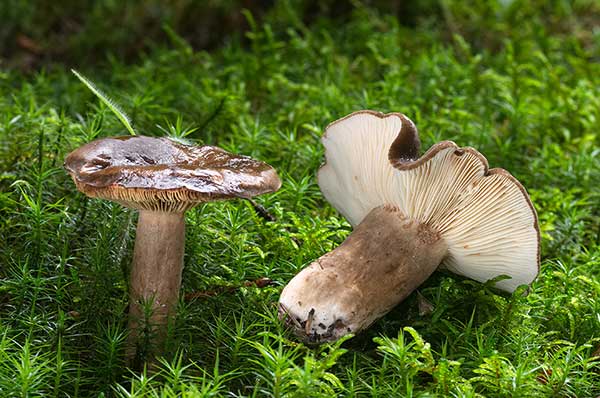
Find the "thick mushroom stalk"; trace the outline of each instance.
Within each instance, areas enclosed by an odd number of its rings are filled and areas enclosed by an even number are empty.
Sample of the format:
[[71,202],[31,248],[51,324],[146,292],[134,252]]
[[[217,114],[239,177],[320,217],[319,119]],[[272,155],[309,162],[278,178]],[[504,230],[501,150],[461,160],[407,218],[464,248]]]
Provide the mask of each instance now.
[[438,233],[426,225],[407,218],[399,209],[392,206],[381,206],[372,210],[339,247],[316,260],[292,279],[282,292],[280,303],[280,313],[307,343],[317,343],[335,340],[345,334],[359,332],[397,305],[432,274],[447,253],[447,245]]
[[[178,302],[183,266],[183,260],[185,244],[185,218],[183,212],[172,212],[141,210],[136,230],[136,235],[130,279],[130,315],[129,319],[130,341],[128,356],[132,358],[137,350],[161,352],[165,339],[170,316],[174,313]],[[155,347],[140,347],[139,334],[140,327],[149,328],[148,333],[152,338],[149,343]],[[148,309],[147,315],[143,309]]]
[[520,285],[531,283],[539,271],[539,235],[536,213],[525,190],[515,178],[503,169],[489,169],[485,157],[472,148],[460,148],[448,140],[434,145],[422,157],[418,155],[420,144],[416,128],[406,116],[396,113],[386,115],[370,111],[360,111],[352,114],[329,125],[323,137],[326,159],[318,174],[319,185],[326,199],[348,219],[355,229],[338,248],[320,258],[298,274],[283,290],[280,300],[280,316],[290,324],[301,339],[310,342],[332,341],[348,333],[358,333],[399,303],[430,276],[438,267],[483,282],[501,275],[510,277],[496,283],[497,288],[511,292]]
[[149,359],[163,352],[167,325],[175,311],[180,290],[185,240],[185,212],[201,203],[234,198],[247,198],[278,190],[281,183],[274,169],[265,163],[243,156],[229,153],[217,147],[207,146],[198,147],[180,144],[165,138],[155,138],[138,136],[99,139],[87,144],[69,154],[65,161],[65,166],[80,191],[91,197],[115,201],[127,207],[140,210],[130,280],[130,332],[127,356],[131,364],[142,356]]

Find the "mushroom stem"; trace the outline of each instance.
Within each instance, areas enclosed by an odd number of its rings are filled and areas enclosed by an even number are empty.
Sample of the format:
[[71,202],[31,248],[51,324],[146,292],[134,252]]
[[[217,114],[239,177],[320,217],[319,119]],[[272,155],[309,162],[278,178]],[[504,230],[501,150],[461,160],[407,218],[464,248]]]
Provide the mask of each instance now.
[[405,298],[430,276],[439,265],[447,252],[447,245],[437,232],[427,225],[408,218],[395,207],[386,205],[373,209],[339,247],[321,257],[294,277],[283,291],[280,300],[280,314],[302,339],[310,344],[336,340],[346,333],[357,333],[385,314]]
[[130,362],[136,359],[143,359],[148,356],[151,361],[153,355],[163,352],[169,318],[174,313],[177,305],[181,283],[185,237],[185,222],[184,213],[141,210],[139,214],[130,280],[130,289],[129,328],[130,332],[127,356]]

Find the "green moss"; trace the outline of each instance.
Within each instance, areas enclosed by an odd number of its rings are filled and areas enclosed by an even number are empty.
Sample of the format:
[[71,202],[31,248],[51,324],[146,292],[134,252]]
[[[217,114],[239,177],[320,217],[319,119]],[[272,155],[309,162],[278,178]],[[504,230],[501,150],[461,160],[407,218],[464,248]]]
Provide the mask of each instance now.
[[[234,35],[224,47],[210,52],[196,52],[179,40],[173,48],[157,45],[132,65],[109,57],[110,67],[83,69],[122,106],[141,135],[169,135],[196,143],[212,144],[267,161],[278,169],[284,182],[281,191],[256,199],[278,218],[270,223],[256,215],[249,203],[237,201],[208,204],[189,212],[183,285],[184,293],[242,285],[244,281],[269,276],[277,285],[260,289],[249,287],[181,304],[162,372],[152,377],[128,372],[123,365],[123,344],[126,325],[127,285],[136,214],[115,204],[89,199],[78,193],[61,166],[67,152],[97,137],[128,134],[114,115],[60,64],[26,76],[14,71],[0,71],[0,283],[0,396],[92,396],[216,396],[231,391],[237,396],[541,396],[599,396],[598,362],[591,354],[600,341],[600,74],[598,36],[585,25],[598,20],[598,5],[515,1],[494,3],[441,2],[431,6],[434,13],[415,17],[413,26],[404,25],[385,11],[356,5],[343,19],[314,18],[305,26],[300,5],[283,1],[241,38]],[[478,283],[437,272],[419,291],[436,307],[432,315],[418,316],[415,294],[363,334],[337,345],[312,349],[296,343],[277,319],[275,304],[282,286],[307,263],[341,243],[351,226],[322,198],[314,177],[323,157],[319,136],[328,122],[361,108],[407,113],[419,127],[424,148],[443,138],[476,147],[487,156],[491,166],[509,169],[527,188],[538,211],[542,233],[542,271],[528,295],[500,296]]]

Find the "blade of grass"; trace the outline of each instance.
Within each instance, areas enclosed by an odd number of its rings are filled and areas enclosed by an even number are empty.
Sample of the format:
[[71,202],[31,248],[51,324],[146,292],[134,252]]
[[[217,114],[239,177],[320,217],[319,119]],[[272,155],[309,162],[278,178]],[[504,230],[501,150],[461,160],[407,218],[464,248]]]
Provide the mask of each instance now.
[[131,125],[130,119],[120,108],[114,101],[98,88],[97,88],[95,84],[84,76],[75,70],[71,69],[72,73],[83,83],[105,104],[116,116],[130,133],[132,135],[136,135],[135,131]]

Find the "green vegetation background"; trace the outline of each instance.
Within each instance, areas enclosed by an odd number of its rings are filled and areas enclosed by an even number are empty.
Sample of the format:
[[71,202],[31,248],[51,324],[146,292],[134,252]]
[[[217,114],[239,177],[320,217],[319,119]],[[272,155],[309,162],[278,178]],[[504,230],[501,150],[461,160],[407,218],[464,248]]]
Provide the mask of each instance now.
[[[0,396],[271,396],[275,397],[388,396],[594,397],[600,394],[600,362],[593,354],[600,341],[600,7],[599,1],[514,1],[340,2],[283,1],[252,6],[253,2],[234,1],[199,3],[181,0],[170,2],[26,2],[9,0],[0,7]],[[432,314],[419,315],[415,294],[366,332],[340,344],[312,349],[296,342],[277,320],[275,304],[282,286],[307,263],[341,243],[351,227],[321,196],[314,177],[324,155],[319,140],[326,123],[362,108],[404,112],[419,126],[424,148],[443,138],[480,149],[493,167],[505,167],[526,186],[537,209],[542,233],[542,270],[528,295],[498,295],[483,285],[438,272],[418,291],[435,306]],[[182,301],[161,372],[153,376],[127,371],[123,362],[128,273],[137,214],[118,205],[90,199],[78,193],[61,166],[65,153],[95,138],[126,133],[115,117],[69,72],[77,67],[119,102],[142,134],[179,136],[197,144],[212,144],[267,161],[278,169],[284,182],[281,191],[257,199],[278,218],[270,223],[256,215],[248,203],[237,201],[207,204],[188,213],[183,293],[224,290],[220,295]],[[261,277],[272,278],[276,287],[227,289]]]

